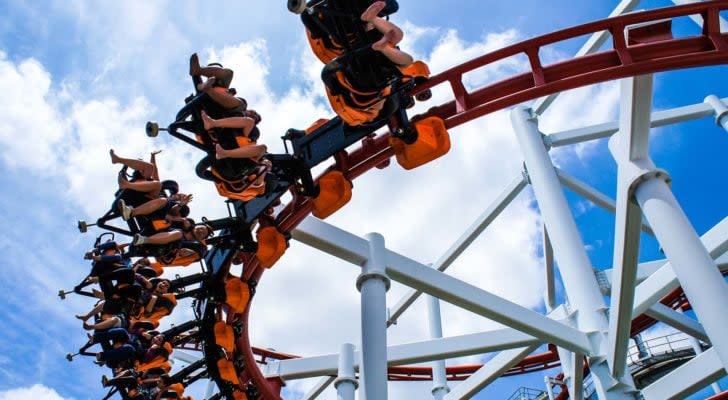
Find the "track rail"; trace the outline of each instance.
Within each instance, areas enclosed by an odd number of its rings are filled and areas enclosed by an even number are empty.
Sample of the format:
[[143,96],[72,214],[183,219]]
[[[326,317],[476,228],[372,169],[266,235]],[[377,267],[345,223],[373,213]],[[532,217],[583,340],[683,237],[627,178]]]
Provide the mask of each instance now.
[[[611,80],[663,71],[728,63],[728,35],[720,33],[719,12],[728,9],[728,0],[716,0],[624,15],[578,26],[534,38],[479,57],[435,76],[412,91],[412,95],[442,85],[450,86],[454,100],[432,108],[414,119],[437,115],[444,119],[448,128],[453,128],[488,114],[520,103],[566,90]],[[389,144],[390,132],[364,139],[361,146],[350,153],[342,152],[335,156],[336,162],[329,169],[341,170],[351,181],[373,168],[387,166],[394,153]],[[544,66],[538,53],[543,47],[600,31],[612,32],[613,46],[608,50]],[[243,322],[242,329],[237,340],[237,348],[242,354],[245,367],[241,374],[242,380],[252,379],[265,400],[280,399],[280,384],[267,380],[257,366],[256,354],[273,358],[273,353],[262,354],[251,347],[248,328],[251,301],[241,317]],[[637,37],[629,41],[630,31],[635,25],[660,22],[690,15],[702,15],[704,22],[701,35],[679,38]],[[470,91],[466,89],[463,77],[468,73],[517,55],[524,55],[529,59],[530,71]],[[311,202],[293,191],[293,199],[276,218],[276,223],[282,232],[290,232],[311,213]],[[558,356],[552,351],[527,358],[510,373],[530,372],[558,365]],[[390,369],[390,377],[396,380],[417,380],[430,376],[427,367],[398,367]],[[245,264],[242,280],[254,279],[259,282],[264,271],[252,257]],[[460,378],[469,374],[480,366],[451,366],[447,371],[452,377]],[[655,321],[636,319],[642,329]]]

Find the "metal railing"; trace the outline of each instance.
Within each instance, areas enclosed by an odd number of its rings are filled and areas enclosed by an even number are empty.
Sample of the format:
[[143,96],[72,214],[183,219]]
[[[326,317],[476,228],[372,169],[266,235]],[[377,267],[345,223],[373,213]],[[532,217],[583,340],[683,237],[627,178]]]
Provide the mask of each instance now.
[[630,368],[640,367],[645,365],[647,361],[655,357],[668,355],[683,351],[694,350],[693,345],[692,338],[684,333],[678,333],[646,340],[642,349],[635,346],[630,347],[628,353],[628,361]]
[[546,399],[548,394],[544,391],[525,387],[521,387],[506,400],[537,400]]

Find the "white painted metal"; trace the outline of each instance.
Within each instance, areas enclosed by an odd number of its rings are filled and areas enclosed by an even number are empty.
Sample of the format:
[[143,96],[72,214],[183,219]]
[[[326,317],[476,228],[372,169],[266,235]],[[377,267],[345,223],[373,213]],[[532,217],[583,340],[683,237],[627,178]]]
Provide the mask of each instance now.
[[725,306],[728,302],[728,285],[719,272],[711,256],[703,245],[666,183],[659,179],[650,179],[640,184],[635,191],[635,195],[646,217],[655,233],[698,317],[707,332],[724,368],[728,369],[728,320],[725,313]]
[[317,384],[307,393],[299,400],[315,400],[335,381],[336,377],[332,376],[326,376],[321,378]]
[[386,296],[390,283],[385,271],[385,248],[383,236],[377,233],[371,233],[366,236],[369,243],[367,260],[362,267],[362,272],[357,281],[357,287],[361,293],[361,310],[362,352],[361,356],[362,362],[361,375],[363,391],[366,398],[386,400],[388,387],[387,362],[387,331],[386,321],[387,315]]
[[725,102],[721,101],[716,95],[710,95],[705,98],[705,103],[709,104],[715,111],[716,119],[716,123],[721,126],[728,132],[728,107]]
[[455,387],[449,394],[445,396],[445,400],[470,399],[480,391],[495,380],[525,357],[536,349],[538,345],[503,351],[484,365],[467,379]]
[[[653,87],[653,79],[651,75],[622,79],[621,89],[620,132],[610,140],[610,148],[618,164],[617,183],[617,203],[614,248],[614,264],[608,340],[609,349],[607,354],[613,377],[618,379],[625,374],[627,365],[627,353],[629,342],[636,281],[642,216],[639,208],[633,200],[634,183],[655,168],[642,160],[648,160],[648,148]],[[637,169],[632,165],[640,163]]]
[[[523,190],[527,184],[523,174],[519,174],[507,185],[498,197],[461,236],[434,264],[434,268],[439,271],[445,271],[500,214]],[[414,302],[423,292],[416,290],[410,290],[396,303],[391,312],[388,321],[388,325],[395,324],[397,320]]]
[[[445,359],[432,361],[433,381],[432,395],[434,400],[442,400],[450,390],[447,383],[446,374],[446,370]],[[443,338],[441,316],[439,300],[432,296],[426,296],[428,307],[428,323],[430,338],[435,340]]]
[[571,400],[583,400],[584,396],[584,387],[583,383],[584,377],[584,357],[582,354],[574,353],[570,353],[571,357],[571,378],[568,384],[568,388]]
[[646,311],[646,315],[647,315],[672,327],[693,337],[697,338],[706,342],[710,342],[709,338],[702,325],[697,321],[660,303],[656,303],[651,308]]
[[355,392],[358,386],[358,383],[355,376],[354,365],[354,345],[346,343],[341,346],[339,355],[338,370],[338,375],[334,383],[334,385],[337,391],[337,400],[354,400],[355,396]]
[[[609,137],[619,130],[619,121],[614,121],[576,129],[568,130],[552,134],[545,139],[551,147],[557,147],[585,142]],[[690,105],[663,111],[653,112],[651,119],[651,127],[654,128],[702,118],[714,115],[714,110],[709,104],[701,103]],[[728,98],[722,98],[722,102],[728,102]]]
[[[634,306],[632,315],[635,317],[642,314],[649,308],[670,292],[680,286],[677,278],[669,261],[661,268],[638,286],[636,290]],[[701,241],[703,245],[714,259],[728,251],[728,216],[701,237]]]
[[523,107],[516,107],[511,113],[511,120],[524,157],[535,195],[544,221],[548,229],[553,244],[555,257],[559,265],[566,292],[569,302],[576,314],[577,325],[580,330],[591,333],[596,345],[593,350],[581,353],[588,354],[594,378],[595,387],[600,397],[614,399],[634,399],[634,387],[630,377],[622,377],[619,382],[610,381],[605,373],[609,370],[603,357],[597,357],[602,352],[601,345],[607,339],[603,336],[609,326],[605,313],[606,306],[594,274],[582,240],[538,128],[536,119],[532,117],[530,111]]
[[554,394],[551,379],[549,376],[544,376],[544,379],[548,400],[554,400]]
[[726,372],[720,359],[714,348],[711,348],[663,377],[641,391],[645,400],[662,400],[683,399],[692,393],[725,376]]
[[[593,34],[575,55],[575,57],[578,57],[594,53],[599,50],[602,46],[610,37],[610,33],[606,31],[602,31]],[[535,114],[539,115],[543,114],[546,110],[553,102],[557,98],[560,93],[555,93],[535,101],[531,108]],[[618,16],[631,11],[639,4],[640,0],[622,0],[615,8],[609,16],[610,17]]]
[[[387,350],[387,360],[389,366],[411,364],[501,351],[516,348],[543,344],[541,340],[510,328],[506,328],[492,331],[413,343],[389,346]],[[274,361],[269,364],[267,377],[279,377],[284,380],[306,378],[328,375],[333,375],[337,373],[338,355],[334,354],[320,356]],[[355,368],[359,368],[360,352],[354,352]]]
[[[386,255],[387,275],[394,280],[482,316],[515,328],[548,342],[585,353],[591,353],[591,346],[585,334],[546,317],[538,313],[421,264],[397,253],[387,250]],[[310,216],[300,224],[294,236],[297,240],[353,263],[360,265],[366,260],[367,244],[366,240]],[[593,275],[589,269],[592,279]]]
[[[696,356],[702,354],[704,351],[700,340],[694,336],[690,336],[689,339],[694,351]],[[711,383],[711,388],[716,395],[722,392],[722,390],[717,382]],[[681,307],[675,312],[681,315],[685,315]]]

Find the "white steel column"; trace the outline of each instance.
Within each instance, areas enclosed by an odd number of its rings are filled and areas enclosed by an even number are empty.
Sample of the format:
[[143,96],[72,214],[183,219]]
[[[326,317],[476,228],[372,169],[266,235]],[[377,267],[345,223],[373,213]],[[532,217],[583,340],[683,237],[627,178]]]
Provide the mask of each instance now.
[[728,132],[728,106],[715,95],[710,95],[705,98],[705,103],[709,104],[715,111],[716,119],[716,123],[721,126]]
[[[688,334],[690,335],[689,339],[692,347],[693,347],[696,357],[704,352],[700,341],[697,336],[692,335]],[[711,385],[711,389],[713,390],[715,394],[721,394],[722,390],[717,382],[713,382]],[[684,316],[684,310],[680,307],[676,313]],[[686,319],[690,317],[685,316]]]
[[366,236],[369,242],[369,257],[362,267],[362,272],[357,281],[357,287],[361,293],[362,366],[360,370],[363,383],[363,390],[367,399],[374,400],[387,400],[387,324],[386,293],[389,289],[390,281],[385,272],[385,246],[383,236],[377,233],[371,233]]
[[634,387],[630,378],[621,383],[611,380],[603,373],[609,371],[603,356],[603,347],[604,335],[609,325],[604,312],[606,308],[601,292],[579,232],[537,125],[537,121],[526,107],[516,107],[511,114],[512,123],[523,154],[536,198],[552,242],[555,256],[559,266],[569,302],[576,313],[577,326],[581,331],[594,333],[597,354],[590,356],[590,364],[594,377],[594,384],[601,399],[634,399]]
[[646,217],[655,233],[699,319],[710,338],[716,352],[724,367],[728,372],[728,319],[725,312],[725,306],[728,302],[728,286],[670,190],[666,182],[660,179],[650,179],[639,186],[635,191],[635,195]]
[[[433,386],[432,391],[433,399],[438,400],[442,400],[444,397],[450,390],[447,383],[446,374],[446,369],[445,360],[437,360],[432,363],[433,379]],[[431,340],[432,339],[440,339],[443,337],[442,328],[440,306],[439,301],[437,298],[427,295],[429,330]]]
[[642,214],[633,197],[634,189],[642,179],[655,171],[654,165],[649,159],[648,148],[653,87],[653,75],[646,75],[621,80],[620,131],[610,139],[609,146],[618,165],[615,229],[610,318],[608,360],[613,376],[617,379],[625,374],[627,367],[627,353],[629,341],[636,284]]
[[341,346],[340,350],[338,368],[338,375],[334,383],[334,385],[337,391],[337,400],[354,400],[355,396],[355,391],[358,386],[355,376],[354,367],[354,345],[352,344],[346,343]]

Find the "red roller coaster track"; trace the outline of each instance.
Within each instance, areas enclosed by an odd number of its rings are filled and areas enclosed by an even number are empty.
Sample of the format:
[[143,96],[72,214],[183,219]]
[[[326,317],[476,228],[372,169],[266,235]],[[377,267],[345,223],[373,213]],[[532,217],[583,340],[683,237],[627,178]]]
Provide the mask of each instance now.
[[[720,33],[720,11],[728,9],[728,0],[716,0],[625,15],[582,25],[541,36],[487,54],[441,73],[413,90],[412,95],[443,84],[449,84],[455,100],[431,109],[416,119],[434,115],[445,119],[447,128],[452,128],[488,114],[520,103],[566,90],[602,82],[663,71],[728,63],[728,35]],[[361,146],[350,153],[342,152],[335,156],[335,164],[328,168],[341,171],[352,180],[377,166],[384,166],[394,154],[389,144],[389,132],[363,141]],[[539,55],[540,48],[556,43],[603,31],[611,32],[614,46],[608,50],[544,66]],[[265,399],[280,399],[280,383],[267,380],[257,366],[256,354],[261,357],[287,358],[292,356],[252,348],[249,341],[248,322],[250,303],[243,314],[244,328],[236,344],[243,354],[246,367],[242,377],[252,379]],[[532,70],[471,91],[466,90],[463,80],[464,74],[517,55],[526,55]],[[275,220],[281,232],[290,232],[311,213],[310,201],[292,191],[293,199]],[[673,39],[669,25],[675,18],[700,14],[704,21],[701,35]],[[558,365],[558,357],[553,349],[548,352],[530,356],[508,373],[513,374],[537,371]],[[390,379],[395,380],[422,380],[431,376],[430,367],[390,367]],[[449,366],[447,374],[453,379],[463,379],[480,367],[479,365]],[[245,261],[244,280],[253,278],[259,281],[264,271],[252,258]],[[639,332],[656,322],[644,315],[633,320],[633,332]],[[664,304],[681,306],[685,304],[681,290],[663,299]],[[653,23],[653,29],[634,28]]]

